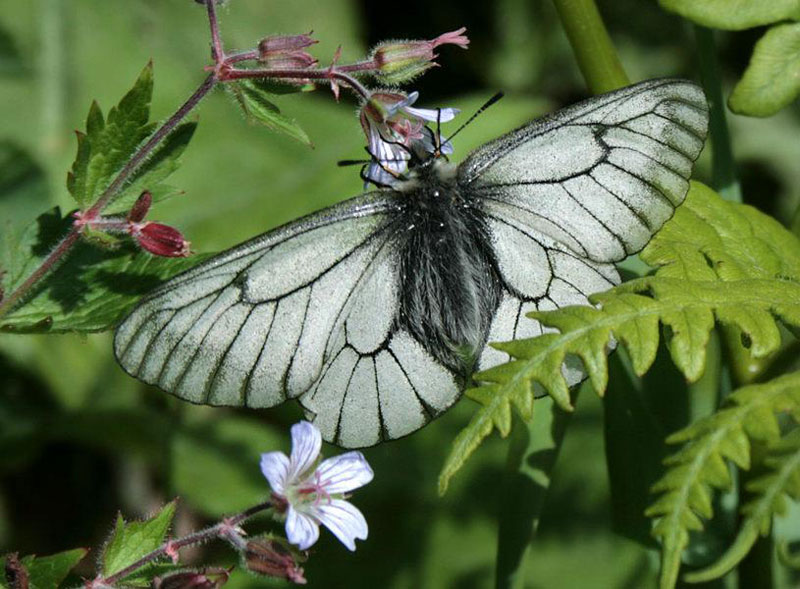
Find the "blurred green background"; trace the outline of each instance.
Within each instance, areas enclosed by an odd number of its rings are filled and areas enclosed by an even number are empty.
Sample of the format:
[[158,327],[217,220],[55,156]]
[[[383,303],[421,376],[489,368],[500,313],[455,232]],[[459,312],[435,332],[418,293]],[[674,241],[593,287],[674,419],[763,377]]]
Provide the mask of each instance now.
[[[288,426],[302,416],[294,404],[263,412],[191,407],[125,376],[113,360],[109,333],[86,336],[25,336],[4,334],[0,336],[0,551],[46,554],[78,546],[97,548],[109,533],[117,509],[129,518],[145,516],[176,495],[181,501],[176,533],[183,533],[265,498],[268,488],[258,469],[259,452],[288,448]],[[75,152],[73,129],[82,128],[92,98],[106,110],[128,89],[148,59],[155,61],[154,117],[166,118],[200,83],[209,54],[205,11],[191,0],[0,0],[0,223],[25,224],[51,205],[73,208],[63,182]],[[471,125],[456,141],[456,161],[471,148],[547,111],[587,95],[550,1],[539,0],[405,2],[397,5],[339,0],[230,0],[221,10],[223,37],[228,48],[251,48],[266,34],[313,32],[320,43],[312,49],[323,65],[341,44],[343,63],[361,58],[370,45],[387,38],[429,38],[465,25],[472,42],[469,51],[441,47],[441,66],[414,83],[422,106],[456,106],[469,113],[499,89],[508,97]],[[373,483],[357,493],[355,501],[370,523],[370,538],[352,555],[325,532],[305,570],[312,587],[491,587],[506,443],[494,436],[472,458],[443,499],[436,496],[436,477],[451,442],[474,408],[465,400],[417,435],[364,452],[377,474]],[[356,168],[337,168],[336,160],[362,157],[364,143],[350,95],[337,104],[323,87],[316,92],[278,98],[282,110],[298,120],[314,141],[313,150],[248,122],[222,90],[209,97],[194,114],[200,121],[198,131],[171,183],[186,193],[154,209],[150,217],[181,227],[197,251],[216,251],[361,191]],[[527,570],[528,587],[650,587],[653,583],[655,552],[613,534],[604,450],[602,401],[584,393],[570,427]],[[800,198],[800,109],[795,105],[768,121],[729,116],[746,199],[789,225]],[[692,28],[660,10],[654,1],[616,0],[599,4],[631,80],[678,75],[697,79]],[[730,84],[742,73],[759,30],[718,36],[722,76]],[[239,574],[229,587],[261,587],[265,582]],[[700,178],[708,177],[706,152],[698,170]],[[683,385],[672,373],[659,386]],[[90,575],[93,552],[79,572]]]

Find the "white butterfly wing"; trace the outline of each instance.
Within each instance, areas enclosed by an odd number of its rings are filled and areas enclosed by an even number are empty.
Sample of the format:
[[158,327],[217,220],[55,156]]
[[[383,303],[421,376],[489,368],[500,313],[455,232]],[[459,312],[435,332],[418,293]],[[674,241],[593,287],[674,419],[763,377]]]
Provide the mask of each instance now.
[[[567,108],[514,131],[474,151],[458,169],[459,185],[482,204],[505,292],[491,326],[488,341],[504,341],[537,335],[543,330],[539,322],[523,319],[526,312],[586,303],[590,294],[604,290],[620,282],[612,263],[640,250],[685,198],[692,167],[704,144],[708,119],[705,97],[697,85],[678,80],[654,80],[628,87]],[[478,362],[481,370],[508,360],[508,356],[487,346]],[[570,385],[583,379],[578,366],[565,366],[565,374]]]
[[371,274],[358,290],[341,328],[336,331],[326,354],[328,360],[318,381],[299,401],[312,414],[325,439],[344,447],[359,447],[373,445],[383,440],[399,438],[414,431],[451,406],[459,398],[461,390],[452,373],[436,361],[415,338],[397,325],[400,291],[398,277],[399,263],[398,251],[387,244],[374,262]]
[[306,393],[301,399],[328,441],[347,447],[363,447],[415,431],[457,400],[461,391],[450,371],[440,366],[411,336],[395,328],[399,282],[391,222],[398,203],[390,196],[365,195],[293,223],[241,245],[169,281],[144,299],[116,330],[115,351],[118,361],[131,375],[197,404],[269,407]]
[[509,215],[522,221],[537,231],[551,237],[585,258],[600,262],[618,261],[642,248],[685,198],[693,164],[701,150],[705,139],[708,117],[706,101],[701,89],[692,83],[679,80],[655,80],[641,83],[580,103],[538,120],[483,146],[471,154],[458,169],[459,185],[484,200],[488,209],[499,215]]

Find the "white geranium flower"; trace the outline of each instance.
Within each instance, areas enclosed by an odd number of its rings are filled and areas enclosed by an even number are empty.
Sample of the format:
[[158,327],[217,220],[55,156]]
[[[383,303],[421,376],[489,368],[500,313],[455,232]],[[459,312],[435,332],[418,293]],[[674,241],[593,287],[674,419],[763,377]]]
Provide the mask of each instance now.
[[296,545],[302,550],[306,550],[316,542],[319,536],[319,524],[325,525],[350,551],[355,551],[355,539],[366,540],[368,533],[368,525],[362,513],[345,499],[345,494],[370,482],[374,475],[364,456],[359,451],[353,451],[324,460],[316,466],[321,450],[321,434],[314,425],[306,421],[302,421],[291,427],[292,448],[290,457],[281,452],[262,453],[260,467],[272,490],[277,510],[284,509],[286,514],[285,528],[289,542]]
[[[425,126],[425,122],[450,122],[460,111],[454,108],[426,109],[412,107],[419,95],[416,91],[406,95],[398,93],[380,91],[372,94],[362,107],[360,114],[360,121],[368,140],[368,150],[373,158],[364,175],[366,182],[373,182],[379,185],[393,186],[407,169],[412,156],[412,144],[421,145],[424,152],[432,154],[437,151],[433,132]],[[454,151],[450,142],[445,142],[437,148],[439,153],[449,155]]]

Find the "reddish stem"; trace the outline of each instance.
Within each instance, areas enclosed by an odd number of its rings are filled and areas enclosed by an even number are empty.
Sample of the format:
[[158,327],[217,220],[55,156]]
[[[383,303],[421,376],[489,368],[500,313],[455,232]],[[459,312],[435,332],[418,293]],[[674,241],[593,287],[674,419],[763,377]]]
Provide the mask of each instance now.
[[212,56],[215,62],[219,64],[224,60],[224,53],[220,37],[217,17],[216,12],[216,0],[207,0],[205,4],[206,4],[211,34],[212,44]]
[[107,577],[96,579],[102,583],[111,585],[131,574],[142,567],[165,555],[170,551],[177,551],[184,547],[219,538],[226,539],[226,532],[254,515],[271,507],[271,502],[267,501],[250,508],[234,516],[225,519],[220,523],[177,539],[170,540],[125,568]]

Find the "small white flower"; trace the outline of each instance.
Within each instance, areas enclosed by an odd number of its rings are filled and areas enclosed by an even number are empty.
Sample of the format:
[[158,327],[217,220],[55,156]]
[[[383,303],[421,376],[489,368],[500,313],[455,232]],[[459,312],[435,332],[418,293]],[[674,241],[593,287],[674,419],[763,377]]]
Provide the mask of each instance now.
[[262,472],[268,481],[278,506],[284,502],[286,510],[285,528],[289,542],[296,545],[302,550],[306,550],[316,542],[319,536],[319,524],[325,525],[350,551],[355,551],[355,539],[366,540],[369,526],[361,512],[344,499],[344,494],[370,482],[374,475],[364,456],[356,450],[324,460],[315,468],[321,450],[321,434],[314,425],[306,421],[302,421],[291,427],[292,448],[290,457],[281,452],[262,453],[260,465]]
[[442,154],[451,154],[454,150],[448,141],[439,146],[435,144],[433,132],[425,126],[425,122],[450,122],[460,110],[454,108],[424,109],[411,107],[419,97],[417,91],[406,95],[390,92],[374,92],[362,108],[360,116],[361,123],[368,140],[368,151],[374,157],[364,174],[365,181],[388,186],[394,185],[407,169],[413,153],[420,154],[413,149],[413,145],[421,145],[424,152],[433,154],[437,151]]

